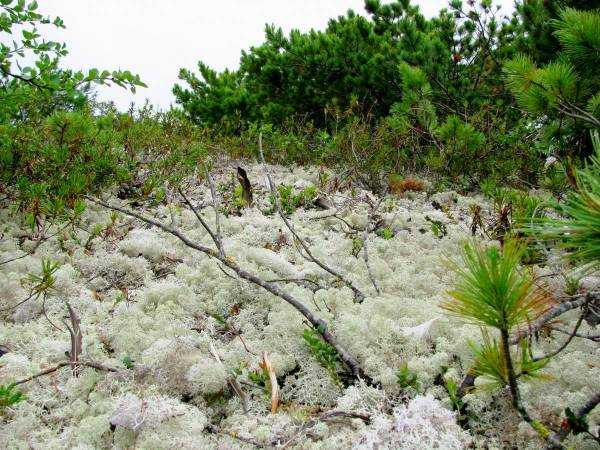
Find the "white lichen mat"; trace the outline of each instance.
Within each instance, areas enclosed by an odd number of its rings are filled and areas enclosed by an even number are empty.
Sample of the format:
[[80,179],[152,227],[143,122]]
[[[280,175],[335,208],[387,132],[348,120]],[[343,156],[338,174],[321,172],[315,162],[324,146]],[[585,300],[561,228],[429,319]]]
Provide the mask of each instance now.
[[[347,189],[329,194],[332,210],[298,208],[290,218],[315,256],[340,271],[367,295],[363,303],[355,303],[351,290],[302,256],[279,216],[262,213],[271,206],[264,173],[259,165],[245,166],[254,188],[255,205],[238,215],[220,216],[226,251],[238,264],[265,279],[308,279],[328,288],[315,291],[309,283],[278,283],[329,324],[333,333],[382,389],[360,383],[346,387],[331,377],[310,352],[301,334],[308,327],[302,316],[282,300],[240,279],[205,255],[183,245],[177,238],[121,215],[111,229],[88,242],[90,231],[111,224],[111,211],[90,203],[79,227],[65,229],[41,245],[34,254],[0,267],[0,343],[10,350],[0,358],[0,385],[27,377],[65,360],[71,343],[64,324],[67,300],[80,317],[83,336],[83,358],[123,370],[113,373],[83,367],[78,378],[66,367],[21,386],[27,399],[7,409],[1,420],[0,448],[77,449],[116,448],[160,449],[251,448],[256,446],[319,449],[457,449],[471,446],[537,448],[542,445],[533,431],[512,412],[506,393],[478,391],[465,396],[471,412],[469,432],[458,425],[443,380],[460,380],[473,360],[467,342],[480,339],[480,329],[447,317],[439,307],[453,281],[444,260],[457,254],[463,240],[471,238],[469,205],[474,202],[489,210],[483,199],[451,193],[410,193],[385,199],[378,212],[393,235],[389,240],[372,233],[369,238],[369,263],[382,294],[376,295],[361,254],[353,255],[355,232],[365,227],[368,209],[361,189]],[[597,344],[576,338],[571,345],[545,368],[550,380],[522,384],[522,396],[533,416],[555,426],[566,406],[577,407],[600,388],[600,356]],[[136,207],[138,211],[178,227],[193,240],[212,247],[210,236],[175,196],[155,207]],[[8,309],[29,295],[21,281],[30,273],[39,273],[42,258],[60,262],[55,285],[42,306],[41,299]],[[18,226],[10,210],[3,210],[0,261],[20,255],[29,248],[28,231]],[[270,414],[270,394],[248,376],[258,372],[263,351],[269,352],[280,386],[281,405],[277,414]],[[276,182],[295,186],[296,190],[319,183],[318,169],[270,167]],[[311,418],[330,410],[369,414],[372,422],[346,418],[308,423]],[[418,377],[418,389],[403,390],[398,383],[398,372],[404,364]],[[194,204],[211,204],[208,186],[198,185],[187,191]],[[236,376],[247,398],[248,414],[226,380]],[[225,189],[235,170],[224,166],[215,175],[218,187]],[[564,339],[559,335],[551,339],[541,337],[538,349],[555,349]],[[445,224],[447,235],[435,234],[430,219]],[[214,213],[208,205],[201,213],[214,227]],[[585,449],[584,440],[572,437],[567,444]],[[598,409],[589,417],[592,427],[600,421]],[[539,274],[552,272],[554,268],[537,269]],[[575,321],[575,312],[564,320]]]

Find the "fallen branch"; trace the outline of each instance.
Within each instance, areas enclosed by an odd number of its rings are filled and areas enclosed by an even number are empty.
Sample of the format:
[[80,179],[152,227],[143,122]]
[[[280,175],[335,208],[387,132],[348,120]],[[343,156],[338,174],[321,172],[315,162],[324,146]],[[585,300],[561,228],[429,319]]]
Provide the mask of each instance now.
[[217,435],[222,434],[226,435],[241,442],[252,445],[258,448],[266,448],[268,445],[262,443],[254,439],[241,436],[237,433],[222,429],[212,424],[208,424],[205,429],[210,433]]
[[372,272],[368,257],[368,240],[369,232],[372,231],[370,225],[373,217],[386,195],[382,195],[382,196],[377,204],[371,207],[367,217],[367,220],[363,234],[363,255],[368,274],[368,275],[375,290],[378,295],[381,293],[377,283]]
[[271,177],[266,165],[262,147],[262,132],[259,135],[259,152],[261,159],[267,178],[270,190],[277,210],[279,215],[288,229],[306,253],[308,259],[315,263],[324,270],[340,280],[346,285],[351,288],[354,293],[355,299],[358,303],[362,302],[365,297],[364,295],[353,283],[338,272],[322,262],[313,255],[308,246],[300,237],[297,233],[292,223],[288,219],[283,212],[280,201]]
[[600,292],[596,291],[590,292],[569,297],[564,301],[558,304],[541,316],[526,328],[518,331],[510,340],[510,344],[513,345],[517,344],[523,338],[535,333],[547,323],[557,317],[569,311],[580,307],[590,302],[600,300]]
[[[242,403],[242,407],[245,415],[248,411],[248,407],[247,398],[244,392],[234,376],[230,376],[226,379],[228,383],[236,394],[240,399]],[[210,352],[217,361],[220,364],[224,367],[227,372],[227,369],[225,365],[220,358],[217,352],[212,343],[211,343],[209,347]]]
[[599,404],[600,404],[600,392],[598,392],[587,401],[578,411],[577,415],[579,418],[582,417],[590,412]]
[[[266,281],[273,283],[279,282],[288,283],[294,283],[300,286],[305,287],[315,292],[319,290],[326,289],[318,283],[314,281],[307,278],[282,278],[280,279],[271,279]],[[312,288],[308,287],[309,284],[314,286]]]
[[553,326],[549,329],[568,335],[573,334],[573,336],[584,339],[587,339],[596,342],[600,342],[600,334],[593,334],[573,333],[556,326]]
[[332,420],[338,418],[342,418],[359,419],[363,421],[368,424],[371,420],[370,416],[365,414],[341,411],[330,411],[320,415],[319,417],[311,419],[302,426],[281,448],[287,448],[299,437],[307,430],[311,428],[321,421],[325,421]]
[[222,255],[210,248],[192,241],[180,231],[158,221],[127,209],[109,204],[99,199],[85,197],[90,201],[107,208],[136,218],[147,224],[152,225],[176,237],[187,246],[218,260],[225,266],[233,270],[239,277],[252,283],[262,288],[285,301],[303,315],[320,334],[324,340],[334,348],[346,366],[354,377],[364,379],[367,383],[372,384],[373,380],[365,374],[357,359],[346,350],[329,331],[326,322],[316,316],[301,302],[280,288],[276,284],[265,281],[238,266],[232,258]]
[[[48,369],[42,371],[29,377],[15,382],[14,385],[20,385],[26,383],[35,379],[55,372],[61,368],[72,365],[70,361],[60,362],[59,364]],[[79,361],[78,364],[81,366],[89,367],[98,370],[110,372],[118,372],[118,369],[102,365],[98,363],[92,362]]]
[[533,358],[533,362],[541,361],[542,360],[551,358],[555,356],[561,352],[567,347],[574,337],[582,323],[585,316],[585,310],[580,316],[573,330],[563,344],[557,349],[545,355],[538,357]]

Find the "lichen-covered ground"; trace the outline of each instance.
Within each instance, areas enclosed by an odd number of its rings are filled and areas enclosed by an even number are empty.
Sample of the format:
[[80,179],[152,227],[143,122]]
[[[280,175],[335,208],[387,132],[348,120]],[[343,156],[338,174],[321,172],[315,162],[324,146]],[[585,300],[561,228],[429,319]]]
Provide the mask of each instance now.
[[[38,247],[35,254],[0,266],[0,343],[9,351],[0,358],[0,384],[22,379],[64,361],[71,342],[64,326],[67,300],[80,317],[83,334],[83,359],[119,369],[116,373],[86,368],[75,378],[68,366],[20,386],[27,399],[7,409],[1,418],[0,448],[137,448],[141,449],[273,447],[335,449],[506,447],[539,448],[542,444],[511,410],[506,392],[475,391],[464,398],[469,407],[468,431],[457,425],[443,379],[461,380],[472,359],[467,340],[480,340],[480,329],[447,317],[438,306],[454,282],[443,261],[457,254],[461,243],[470,237],[469,204],[477,202],[487,214],[489,207],[481,198],[461,196],[451,192],[429,194],[411,192],[385,199],[378,212],[392,236],[369,235],[369,261],[382,294],[375,294],[362,255],[353,256],[353,251],[367,218],[366,191],[348,186],[326,193],[334,208],[327,210],[298,208],[290,218],[315,255],[351,279],[367,295],[363,303],[355,303],[351,292],[312,262],[302,257],[279,217],[262,213],[271,207],[262,167],[250,164],[246,169],[255,188],[255,205],[238,215],[220,216],[226,252],[241,266],[266,279],[309,279],[325,288],[316,290],[311,282],[278,282],[326,321],[337,338],[360,362],[381,389],[334,379],[309,350],[301,334],[308,327],[303,317],[285,302],[221,269],[212,259],[183,245],[177,238],[121,215],[111,226],[111,211],[90,203],[79,228],[65,229]],[[548,381],[521,384],[525,404],[536,418],[556,426],[565,406],[577,407],[600,388],[600,355],[597,343],[575,338],[571,345],[547,366]],[[157,206],[134,205],[135,209],[177,226],[193,240],[212,246],[209,235],[176,197]],[[0,262],[21,254],[33,244],[8,208],[1,213]],[[31,300],[11,309],[29,294],[25,277],[39,272],[42,258],[59,262],[55,285],[45,299]],[[309,185],[319,185],[318,168],[271,168],[276,182],[294,186],[296,192]],[[270,397],[261,380],[261,353],[269,351],[281,390],[281,405],[277,414],[270,414]],[[225,165],[214,174],[225,201],[230,194],[235,166]],[[372,422],[346,418],[310,421],[327,410],[369,414]],[[416,388],[401,389],[397,374],[404,364],[418,377]],[[191,184],[188,193],[195,203],[210,203],[208,186]],[[248,414],[226,380],[235,375],[247,397]],[[565,336],[554,334],[541,340],[535,351],[555,349]],[[549,267],[537,269],[540,275],[555,272],[559,259],[551,254]],[[444,223],[448,235],[434,235],[431,220]],[[550,288],[560,295],[561,279],[546,278]],[[567,442],[580,449],[591,446],[578,437]],[[213,211],[208,206],[201,213],[214,226]],[[600,410],[590,416],[592,427],[600,421]],[[566,326],[578,316],[574,313],[563,318]],[[103,231],[90,240],[93,229]],[[580,332],[590,331],[584,323]]]

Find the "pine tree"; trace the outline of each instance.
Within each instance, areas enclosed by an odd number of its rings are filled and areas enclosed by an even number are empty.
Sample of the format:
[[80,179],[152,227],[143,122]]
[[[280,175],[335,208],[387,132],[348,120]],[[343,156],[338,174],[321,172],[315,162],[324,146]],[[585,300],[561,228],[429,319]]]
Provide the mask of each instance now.
[[556,20],[550,22],[554,29],[553,35],[559,43],[561,51],[554,60],[543,66],[538,66],[532,56],[522,54],[505,64],[508,85],[522,107],[544,126],[545,141],[550,151],[562,154],[589,155],[593,149],[589,137],[589,129],[600,128],[600,74],[597,69],[600,63],[600,10],[583,11],[569,8],[560,11]]

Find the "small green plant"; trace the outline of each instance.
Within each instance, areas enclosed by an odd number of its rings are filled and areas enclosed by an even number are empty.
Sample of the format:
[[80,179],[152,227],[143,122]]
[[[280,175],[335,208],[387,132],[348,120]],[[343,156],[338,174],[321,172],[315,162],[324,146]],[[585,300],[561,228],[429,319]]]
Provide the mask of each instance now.
[[579,278],[575,276],[573,277],[566,275],[565,278],[565,285],[564,289],[566,294],[570,296],[576,295],[579,291],[580,287],[580,278]]
[[242,209],[246,204],[246,202],[244,198],[244,193],[243,189],[241,185],[236,185],[234,189],[232,203],[235,210],[238,211]]
[[59,263],[46,259],[42,259],[41,274],[28,274],[27,281],[33,285],[32,288],[33,293],[38,295],[46,292],[53,288],[55,281],[54,273],[59,269]]
[[431,230],[435,237],[441,239],[447,235],[447,232],[446,225],[442,222],[438,220],[431,219],[429,216],[425,216],[425,220],[427,220],[431,225]]
[[354,257],[358,257],[358,255],[363,247],[364,243],[363,239],[358,237],[354,237],[352,240],[352,249],[351,253]]
[[[509,385],[513,406],[525,421],[534,426],[534,422],[522,404],[517,379],[540,376],[537,372],[547,363],[547,359],[534,360],[525,341],[521,342],[520,353],[516,361],[510,350],[510,333],[515,327],[528,325],[550,307],[548,300],[542,291],[535,288],[533,277],[530,273],[519,269],[519,265],[525,249],[522,243],[513,240],[505,241],[502,253],[497,247],[485,248],[467,243],[463,248],[461,262],[452,264],[452,268],[459,277],[455,289],[448,293],[452,298],[441,306],[450,312],[471,323],[482,326],[483,345],[470,344],[476,358],[473,370],[476,376],[484,377],[490,387],[502,387]],[[501,336],[499,341],[491,337],[483,327],[496,328]]]
[[4,409],[20,402],[24,400],[25,398],[24,394],[20,390],[16,389],[16,385],[14,384],[0,385],[0,413],[4,412]]
[[568,407],[565,410],[565,420],[566,424],[563,424],[563,428],[567,428],[568,425],[568,429],[575,434],[586,433],[589,431],[589,426],[587,414],[579,417]]
[[256,385],[270,389],[270,385],[268,382],[269,376],[266,370],[261,368],[261,370],[252,371],[248,372],[248,379]]
[[444,384],[453,408],[456,411],[463,411],[465,405],[459,393],[459,385],[454,379],[448,378],[444,380]]
[[97,223],[93,226],[85,243],[84,244],[84,248],[87,250],[91,250],[93,241],[95,238],[101,235],[105,228],[102,224]]
[[164,187],[158,187],[154,189],[153,190],[151,194],[151,199],[150,203],[152,206],[156,206],[160,204],[165,200],[166,196],[166,191]]
[[341,363],[339,356],[335,349],[330,345],[324,341],[322,339],[317,331],[313,329],[306,329],[303,333],[303,338],[307,345],[310,352],[316,359],[328,372],[336,383],[340,385],[340,381],[338,373]]
[[[317,196],[317,190],[315,186],[309,186],[297,193],[294,193],[292,186],[282,184],[277,187],[280,202],[283,213],[288,216],[294,213],[295,210],[302,207],[310,207],[313,203]],[[268,197],[272,206],[264,214],[271,215],[276,211],[275,204],[275,200],[272,194]]]
[[384,227],[377,230],[376,234],[380,237],[384,239],[389,240],[393,238],[394,234],[393,230],[389,227]]
[[134,368],[134,362],[130,356],[126,355],[121,360],[123,364],[126,368],[130,370]]
[[418,378],[417,374],[410,370],[407,364],[403,363],[397,373],[397,382],[402,389],[413,388],[411,389],[417,390],[419,386]]

